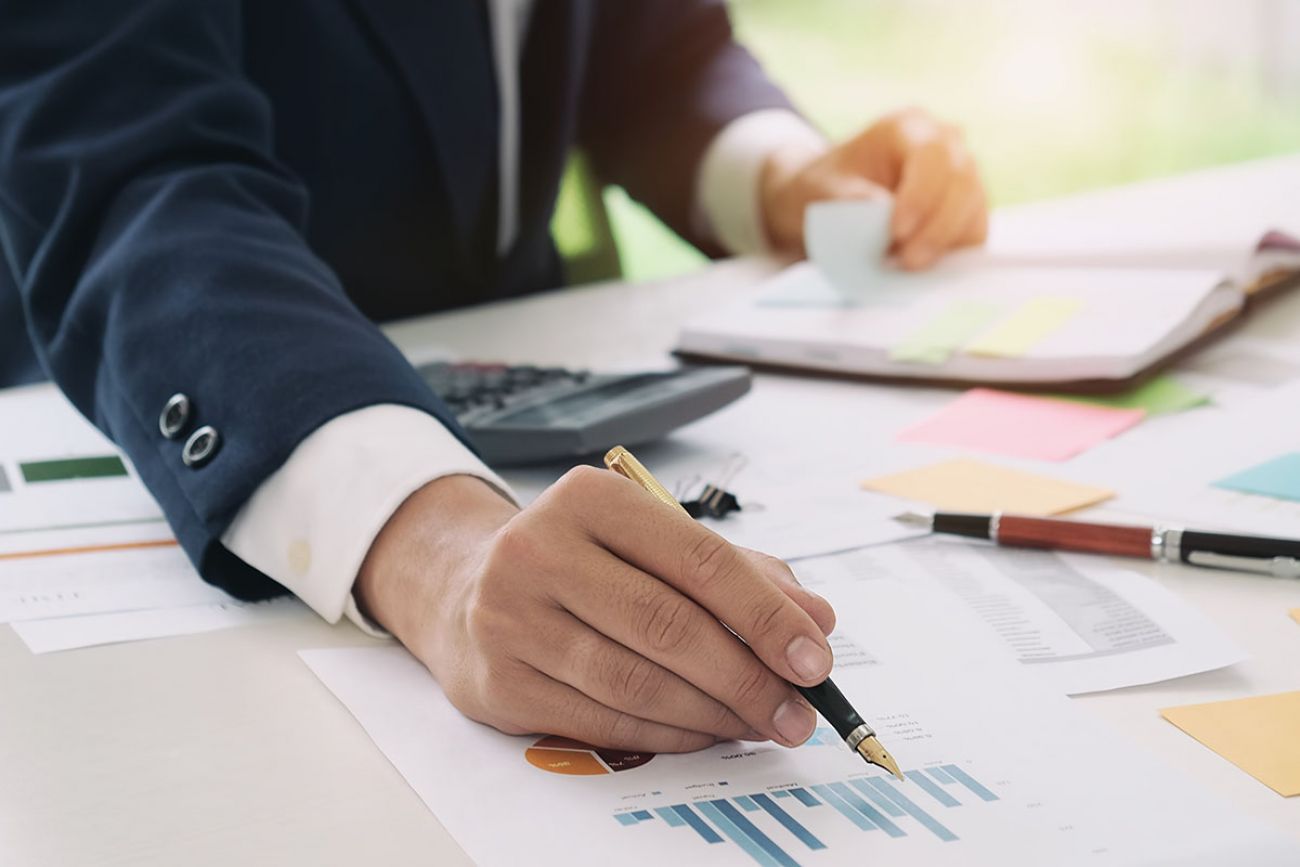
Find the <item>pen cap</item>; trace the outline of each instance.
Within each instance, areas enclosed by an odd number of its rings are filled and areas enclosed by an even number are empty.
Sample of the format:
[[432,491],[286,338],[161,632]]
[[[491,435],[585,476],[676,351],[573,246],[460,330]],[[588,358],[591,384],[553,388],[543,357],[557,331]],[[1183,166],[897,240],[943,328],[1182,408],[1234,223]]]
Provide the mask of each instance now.
[[608,468],[635,482],[657,499],[689,517],[686,511],[672,494],[658,482],[642,464],[623,446],[615,446],[605,455],[604,462]]

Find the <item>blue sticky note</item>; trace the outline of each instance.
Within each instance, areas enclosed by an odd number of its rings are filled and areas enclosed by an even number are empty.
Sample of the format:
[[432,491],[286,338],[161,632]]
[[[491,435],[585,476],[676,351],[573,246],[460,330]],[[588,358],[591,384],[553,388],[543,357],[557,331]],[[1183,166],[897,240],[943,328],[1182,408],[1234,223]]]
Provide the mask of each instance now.
[[1300,453],[1288,453],[1215,482],[1216,487],[1247,493],[1300,502]]

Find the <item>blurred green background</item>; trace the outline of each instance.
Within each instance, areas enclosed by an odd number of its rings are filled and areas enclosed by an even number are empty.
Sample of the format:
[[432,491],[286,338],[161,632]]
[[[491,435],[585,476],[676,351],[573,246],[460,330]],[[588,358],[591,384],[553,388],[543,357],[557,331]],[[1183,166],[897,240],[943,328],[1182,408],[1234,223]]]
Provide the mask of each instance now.
[[[979,159],[994,205],[1026,201],[1223,163],[1300,150],[1300,3],[1295,0],[980,0],[732,0],[732,15],[740,37],[815,124],[833,138],[852,134],[880,114],[905,105],[919,105],[962,127]],[[618,189],[603,193],[626,278],[648,279],[688,272],[705,261]],[[595,240],[582,215],[581,192],[569,187],[563,197],[555,223],[562,250],[577,251]]]

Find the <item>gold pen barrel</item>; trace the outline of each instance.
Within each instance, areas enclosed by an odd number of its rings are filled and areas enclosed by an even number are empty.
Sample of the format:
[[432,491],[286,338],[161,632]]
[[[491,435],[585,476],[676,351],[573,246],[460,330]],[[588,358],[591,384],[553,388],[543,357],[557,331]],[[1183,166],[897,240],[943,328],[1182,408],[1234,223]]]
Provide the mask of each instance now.
[[633,481],[662,502],[689,516],[685,509],[671,493],[659,483],[643,465],[623,446],[615,446],[604,456],[604,463],[608,468]]

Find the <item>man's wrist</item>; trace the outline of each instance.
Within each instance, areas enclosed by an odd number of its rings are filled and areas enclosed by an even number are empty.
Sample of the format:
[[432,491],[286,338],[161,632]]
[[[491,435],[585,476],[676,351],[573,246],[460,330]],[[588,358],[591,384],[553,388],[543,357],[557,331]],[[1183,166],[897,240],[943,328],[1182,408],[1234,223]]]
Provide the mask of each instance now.
[[410,645],[420,635],[436,640],[438,629],[419,628],[437,620],[461,582],[459,578],[472,571],[488,540],[518,512],[518,508],[487,482],[473,475],[450,475],[429,482],[406,499],[383,526],[366,555],[352,591],[362,613],[382,626],[427,661],[431,656]]

